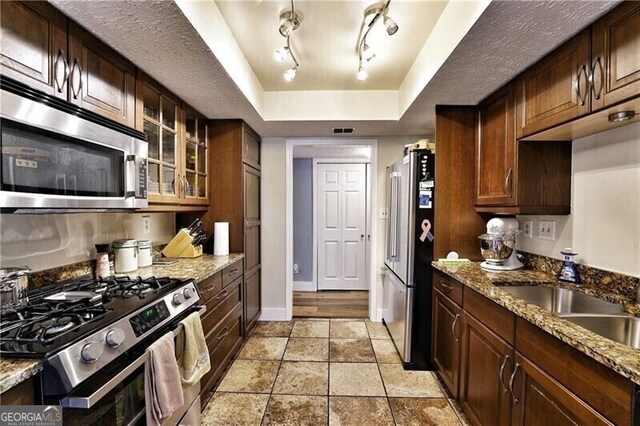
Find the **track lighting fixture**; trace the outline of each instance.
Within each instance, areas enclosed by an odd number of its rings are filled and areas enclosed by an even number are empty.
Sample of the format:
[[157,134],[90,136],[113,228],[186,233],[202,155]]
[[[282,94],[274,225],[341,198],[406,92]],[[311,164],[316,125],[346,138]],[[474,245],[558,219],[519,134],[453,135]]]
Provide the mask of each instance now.
[[279,62],[283,62],[290,54],[289,48],[287,47],[283,47],[278,49],[274,52],[274,58]]
[[368,73],[366,69],[364,67],[360,66],[358,71],[357,76],[358,81],[363,81],[367,79],[368,77]]
[[291,82],[295,77],[297,72],[297,66],[295,67],[293,67],[286,70],[284,74],[284,78],[287,82]]
[[299,28],[302,21],[302,16],[300,13],[296,13],[293,0],[291,0],[291,10],[282,12],[279,17],[280,19],[280,25],[278,30],[281,35],[286,38],[286,46],[278,49],[274,52],[274,58],[279,62],[283,62],[289,56],[296,66],[290,68],[285,71],[283,76],[286,82],[290,82],[295,78],[299,64],[292,49],[291,36],[294,31]]
[[364,62],[369,62],[376,56],[374,52],[367,43],[367,37],[369,33],[379,19],[383,18],[383,24],[388,35],[392,36],[397,33],[399,26],[392,18],[388,16],[388,11],[391,0],[381,3],[377,3],[366,8],[364,12],[364,17],[362,22],[357,45],[358,60],[359,58],[357,77],[359,81],[364,81],[369,76],[364,66]]

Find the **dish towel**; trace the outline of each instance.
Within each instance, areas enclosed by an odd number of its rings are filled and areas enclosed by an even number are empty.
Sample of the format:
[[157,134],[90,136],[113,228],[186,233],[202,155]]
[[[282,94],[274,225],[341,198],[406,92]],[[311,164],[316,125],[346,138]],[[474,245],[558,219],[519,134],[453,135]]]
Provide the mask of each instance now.
[[184,401],[179,370],[175,354],[174,336],[173,332],[169,332],[152,344],[147,350],[149,358],[145,366],[145,404],[147,425],[161,425],[175,411],[184,405]]
[[200,315],[196,312],[184,319],[181,323],[184,327],[184,349],[182,355],[179,360],[179,366],[181,375],[182,385],[186,387],[197,383],[210,369],[210,361],[209,354],[204,335]]

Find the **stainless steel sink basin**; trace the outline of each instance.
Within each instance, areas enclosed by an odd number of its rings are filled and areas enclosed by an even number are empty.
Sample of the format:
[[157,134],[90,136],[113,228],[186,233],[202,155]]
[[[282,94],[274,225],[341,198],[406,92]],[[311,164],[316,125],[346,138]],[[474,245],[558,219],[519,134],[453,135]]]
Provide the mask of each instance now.
[[624,315],[591,315],[586,314],[582,315],[574,315],[564,316],[563,318],[606,338],[635,348],[640,350],[640,318]]
[[623,313],[624,310],[622,306],[599,299],[574,290],[551,286],[505,286],[500,289],[560,316],[577,313],[602,314],[612,314]]

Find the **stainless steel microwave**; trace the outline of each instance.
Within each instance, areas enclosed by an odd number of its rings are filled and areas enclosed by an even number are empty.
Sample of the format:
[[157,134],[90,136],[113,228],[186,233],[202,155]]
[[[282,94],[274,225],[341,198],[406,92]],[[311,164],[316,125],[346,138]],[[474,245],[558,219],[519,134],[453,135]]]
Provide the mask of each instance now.
[[24,96],[3,89],[0,93],[1,167],[0,207],[5,211],[18,211],[22,209],[34,212],[53,209],[83,209],[91,210],[114,209],[134,209],[147,207],[147,164],[148,144],[143,138],[134,136],[136,131],[119,131],[82,117],[82,113],[54,105],[46,96]]

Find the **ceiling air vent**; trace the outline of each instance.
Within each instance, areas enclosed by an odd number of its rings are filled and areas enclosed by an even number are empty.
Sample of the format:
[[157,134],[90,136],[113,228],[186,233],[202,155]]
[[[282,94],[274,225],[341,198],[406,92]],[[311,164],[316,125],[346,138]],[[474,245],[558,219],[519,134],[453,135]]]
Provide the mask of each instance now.
[[334,128],[332,129],[334,134],[349,134],[354,133],[355,128]]

